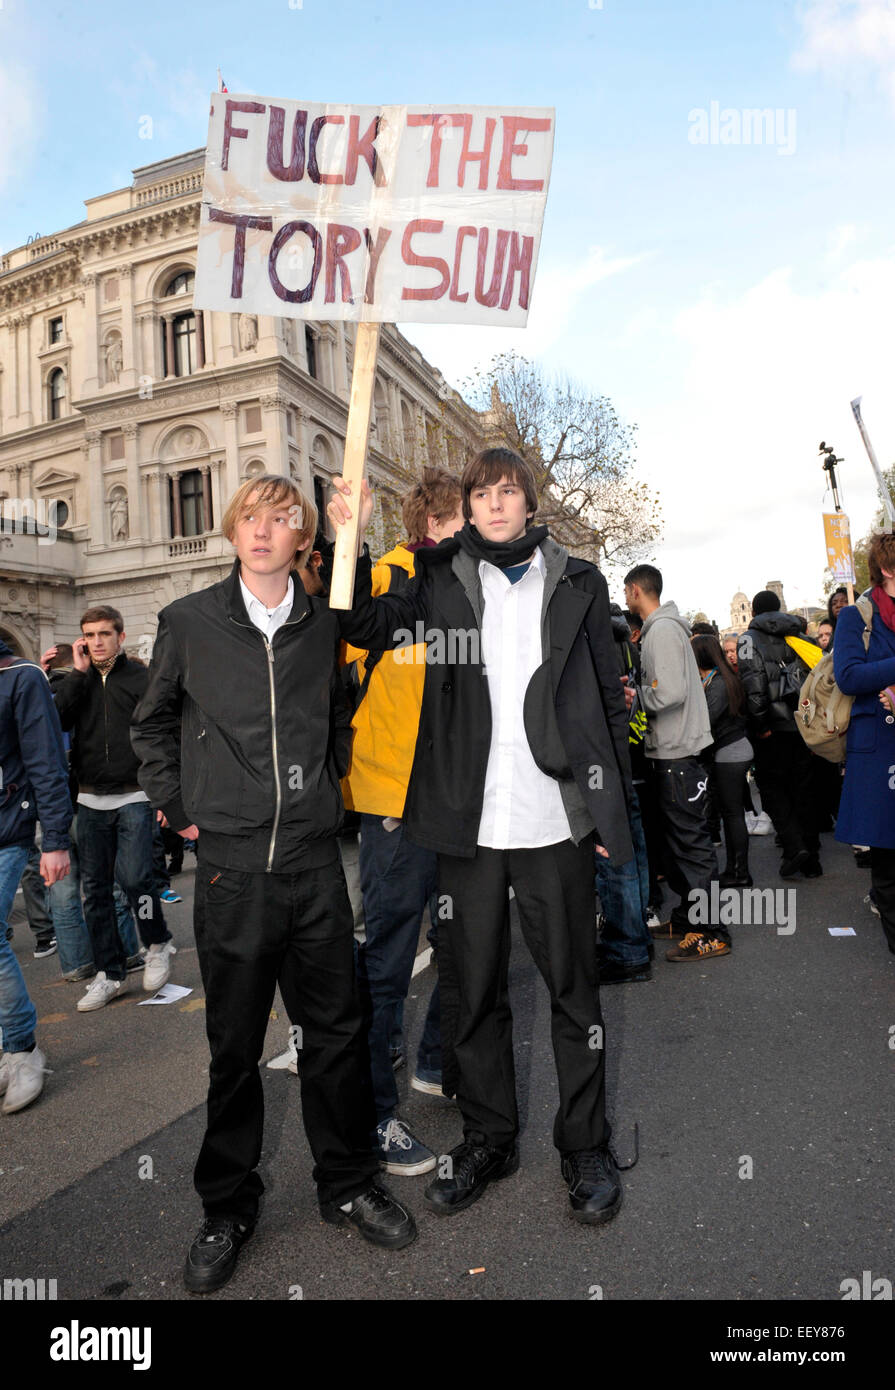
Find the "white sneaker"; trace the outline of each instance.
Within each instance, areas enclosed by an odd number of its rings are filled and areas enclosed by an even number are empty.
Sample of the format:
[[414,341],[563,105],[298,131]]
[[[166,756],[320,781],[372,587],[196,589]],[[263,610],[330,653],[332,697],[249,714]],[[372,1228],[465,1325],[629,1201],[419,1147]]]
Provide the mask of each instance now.
[[32,1051],[4,1055],[0,1068],[6,1072],[5,1100],[1,1109],[5,1115],[21,1110],[34,1101],[42,1092],[44,1085],[44,1075],[46,1068],[46,1058],[40,1049],[36,1047]]
[[145,991],[155,993],[168,981],[171,973],[171,964],[170,957],[177,953],[173,941],[169,940],[164,943],[151,945],[148,949],[143,975],[142,986]]
[[99,971],[94,978],[84,996],[78,1001],[77,1010],[83,1012],[96,1010],[102,1008],[112,999],[123,993],[126,988],[126,981],[115,981],[108,979],[104,971]]

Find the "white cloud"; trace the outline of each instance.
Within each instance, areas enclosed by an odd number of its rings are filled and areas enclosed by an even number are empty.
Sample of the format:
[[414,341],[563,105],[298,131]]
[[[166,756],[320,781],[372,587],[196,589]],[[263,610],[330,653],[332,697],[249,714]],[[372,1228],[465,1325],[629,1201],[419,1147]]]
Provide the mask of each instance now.
[[891,0],[806,0],[799,13],[802,30],[801,46],[793,57],[794,66],[803,70],[827,72],[835,76],[866,79],[868,70],[875,75],[895,106],[895,3]]
[[450,382],[457,386],[478,367],[485,365],[497,354],[514,350],[531,357],[533,344],[537,344],[537,355],[540,359],[561,337],[572,315],[582,307],[583,294],[608,278],[622,273],[646,259],[645,255],[614,257],[598,246],[592,246],[580,262],[549,265],[539,262],[527,328],[518,330],[444,325],[435,327],[419,324],[400,325],[402,331],[439,368]]
[[44,105],[38,101],[30,76],[20,66],[12,67],[7,63],[0,63],[0,129],[4,133],[0,145],[0,191],[4,188],[15,174],[22,174],[28,170],[30,155],[36,145],[41,125],[40,114]]
[[720,622],[728,621],[730,597],[741,587],[750,595],[774,577],[783,580],[787,600],[816,601],[822,586],[824,559],[821,512],[833,509],[817,449],[823,438],[845,459],[839,476],[854,539],[866,532],[877,504],[876,484],[850,409],[850,399],[863,393],[865,419],[883,467],[895,460],[895,401],[891,389],[891,326],[895,297],[895,252],[875,259],[855,260],[830,275],[825,288],[797,287],[792,269],[779,267],[739,297],[724,297],[716,288],[665,325],[665,349],[675,381],[669,404],[638,409],[640,468],[660,490],[665,514],[665,542],[658,554],[670,595],[684,608],[703,607]]

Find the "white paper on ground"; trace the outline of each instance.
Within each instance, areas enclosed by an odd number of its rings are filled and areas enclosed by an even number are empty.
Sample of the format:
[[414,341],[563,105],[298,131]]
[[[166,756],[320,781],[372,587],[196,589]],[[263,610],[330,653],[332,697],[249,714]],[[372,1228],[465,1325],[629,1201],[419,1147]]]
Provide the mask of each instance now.
[[192,989],[167,982],[153,997],[139,1001],[139,1005],[164,1004],[174,1002],[187,996],[192,993]]
[[832,936],[856,936],[856,933],[854,929],[850,927],[836,927],[827,929]]

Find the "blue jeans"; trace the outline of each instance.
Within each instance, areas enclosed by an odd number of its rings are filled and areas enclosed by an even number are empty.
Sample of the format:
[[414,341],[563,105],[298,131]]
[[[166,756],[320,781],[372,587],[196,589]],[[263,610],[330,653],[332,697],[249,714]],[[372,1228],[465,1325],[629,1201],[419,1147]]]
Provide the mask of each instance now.
[[628,815],[635,857],[624,865],[614,866],[600,856],[596,857],[596,885],[602,908],[604,923],[601,938],[601,958],[627,967],[648,963],[650,938],[646,922],[646,914],[649,901],[649,866],[641,816],[636,794]]
[[[435,854],[408,841],[403,824],[390,831],[384,829],[381,817],[362,814],[359,864],[367,941],[358,954],[359,987],[369,1021],[369,1045],[377,1124],[394,1117],[398,1106],[398,1092],[388,1048],[397,1016],[409,989],[423,912],[437,885],[437,863]],[[431,1035],[438,1030],[438,999],[433,994],[435,1014],[431,1000],[425,1030]]]
[[[77,815],[70,826],[70,873],[49,887],[49,899],[53,928],[57,941],[60,968],[63,974],[69,974],[93,963],[93,951],[81,904],[81,882],[77,834]],[[133,915],[126,897],[117,882],[113,892],[118,931],[126,958],[136,954],[139,946]]]
[[13,950],[6,938],[9,917],[15,895],[29,855],[29,847],[7,846],[0,849],[0,1029],[2,1029],[4,1051],[11,1053],[26,1051],[35,1044],[35,1029],[37,1013],[28,993],[24,978]]
[[85,917],[92,944],[94,965],[111,980],[124,980],[126,972],[126,953],[118,931],[113,886],[116,879],[124,890],[145,946],[164,943],[170,937],[156,889],[153,868],[153,828],[155,813],[147,801],[125,805],[117,810],[95,810],[82,804],[78,804],[77,829]]

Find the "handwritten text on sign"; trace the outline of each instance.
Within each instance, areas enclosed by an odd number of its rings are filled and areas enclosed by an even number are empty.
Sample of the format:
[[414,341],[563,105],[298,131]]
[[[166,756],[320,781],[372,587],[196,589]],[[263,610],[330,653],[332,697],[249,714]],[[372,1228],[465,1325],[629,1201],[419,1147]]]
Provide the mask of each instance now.
[[195,297],[196,307],[323,320],[414,321],[523,326],[527,320],[552,159],[554,112],[548,108],[334,106],[218,93],[213,96],[206,161]]

